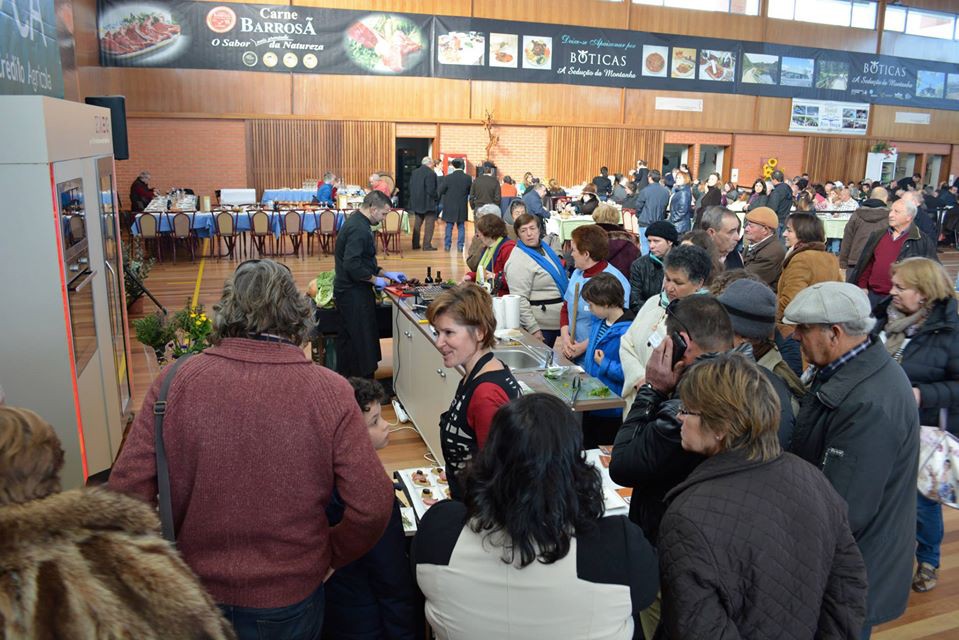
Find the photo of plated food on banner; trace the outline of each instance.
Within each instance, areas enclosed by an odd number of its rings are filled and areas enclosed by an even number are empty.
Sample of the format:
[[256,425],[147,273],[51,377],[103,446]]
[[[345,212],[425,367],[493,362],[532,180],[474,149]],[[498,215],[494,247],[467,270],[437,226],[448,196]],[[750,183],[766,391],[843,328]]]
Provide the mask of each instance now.
[[691,48],[673,47],[672,52],[671,77],[677,79],[695,79],[697,52],[695,48]]
[[419,26],[403,16],[384,14],[374,14],[357,21],[348,28],[344,37],[345,48],[353,62],[362,69],[370,72],[388,74],[402,73],[409,70],[418,63],[424,52],[424,38]]
[[137,3],[116,6],[100,15],[98,29],[102,54],[118,64],[127,63],[138,66],[147,66],[169,62],[185,51],[189,38],[182,30],[181,26],[168,9],[158,5]]
[[776,85],[779,81],[779,56],[754,53],[743,53],[743,61],[742,82],[752,84],[757,84]]
[[474,31],[468,32],[452,32],[437,36],[437,61],[442,64],[456,65],[483,66],[485,61],[485,52],[486,40],[485,35]]
[[669,48],[665,46],[647,45],[643,45],[643,60],[642,75],[649,77],[667,77],[667,62],[669,54]]
[[489,36],[490,45],[489,66],[493,67],[516,68],[518,65],[518,36],[514,34],[491,33]]
[[523,68],[530,69],[545,69],[547,70],[552,68],[552,38],[544,36],[523,36]]
[[699,60],[699,80],[724,81],[733,81],[735,78],[735,56],[731,51],[709,50],[705,49],[700,51]]

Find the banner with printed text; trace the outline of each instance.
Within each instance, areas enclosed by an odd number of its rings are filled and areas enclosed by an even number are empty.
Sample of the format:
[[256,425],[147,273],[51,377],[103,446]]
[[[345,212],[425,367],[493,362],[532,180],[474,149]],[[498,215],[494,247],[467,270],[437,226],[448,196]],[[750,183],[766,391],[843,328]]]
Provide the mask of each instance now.
[[514,82],[553,83],[660,90],[740,94],[959,110],[959,65],[895,57],[732,40],[523,22],[271,5],[175,1],[99,0],[98,21],[101,63],[106,66],[161,67],[352,75],[402,75]]
[[64,88],[53,0],[0,0],[0,94],[15,94],[44,95],[63,98]]

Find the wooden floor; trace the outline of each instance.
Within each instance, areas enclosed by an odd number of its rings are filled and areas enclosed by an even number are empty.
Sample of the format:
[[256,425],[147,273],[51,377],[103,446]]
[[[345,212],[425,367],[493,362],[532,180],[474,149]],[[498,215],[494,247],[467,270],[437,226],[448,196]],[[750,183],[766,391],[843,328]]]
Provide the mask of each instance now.
[[[872,637],[879,640],[959,639],[959,512],[945,509],[946,536],[942,548],[942,562],[939,587],[926,594],[912,593],[907,611],[901,618],[876,629]],[[195,262],[182,255],[175,266],[169,260],[154,267],[146,284],[159,301],[173,311],[194,300],[208,308],[219,299],[224,281],[240,262],[223,259],[199,259]],[[427,266],[441,270],[444,279],[452,278],[458,281],[466,270],[462,255],[454,251],[447,253],[442,250],[431,252],[412,251],[409,238],[403,237],[403,255],[379,256],[380,265],[390,270],[401,270],[411,277],[424,278]],[[391,437],[391,445],[379,453],[387,470],[427,465],[428,450],[416,431],[405,425],[397,425]],[[319,273],[333,268],[332,256],[315,255],[307,258],[288,256],[276,258],[289,266],[299,286],[304,290],[309,281]],[[138,344],[133,341],[134,406],[139,406],[154,375]],[[389,378],[392,374],[391,347],[390,340],[384,340],[382,346],[384,358],[376,377]],[[959,252],[949,250],[940,256],[953,278],[959,270]],[[383,407],[386,420],[396,422],[392,407],[387,405]],[[442,236],[438,232],[439,238],[434,238],[434,245],[442,246]],[[145,314],[156,309],[147,300]],[[468,236],[472,236],[471,226],[467,225]]]

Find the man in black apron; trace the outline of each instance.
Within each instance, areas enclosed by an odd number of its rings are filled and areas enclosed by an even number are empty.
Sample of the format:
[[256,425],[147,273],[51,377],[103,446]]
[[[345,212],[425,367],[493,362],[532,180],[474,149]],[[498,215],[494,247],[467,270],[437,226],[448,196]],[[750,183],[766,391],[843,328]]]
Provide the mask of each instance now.
[[335,255],[334,302],[343,318],[343,330],[336,337],[337,370],[341,375],[372,378],[381,358],[378,329],[376,321],[374,288],[384,288],[392,280],[403,283],[407,276],[398,272],[384,272],[377,263],[372,227],[382,222],[391,208],[391,201],[380,191],[372,191],[365,197],[358,213],[348,216],[336,236]]

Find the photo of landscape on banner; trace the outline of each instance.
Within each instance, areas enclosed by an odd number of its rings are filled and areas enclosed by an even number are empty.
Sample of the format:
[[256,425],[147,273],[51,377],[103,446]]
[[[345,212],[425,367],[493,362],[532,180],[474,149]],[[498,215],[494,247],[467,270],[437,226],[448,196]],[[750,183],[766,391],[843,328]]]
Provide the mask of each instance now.
[[897,57],[723,39],[513,21],[271,5],[177,1],[99,0],[98,26],[102,66],[182,68],[347,75],[391,75],[599,86],[621,88],[738,94],[880,104],[959,110],[959,65]]

